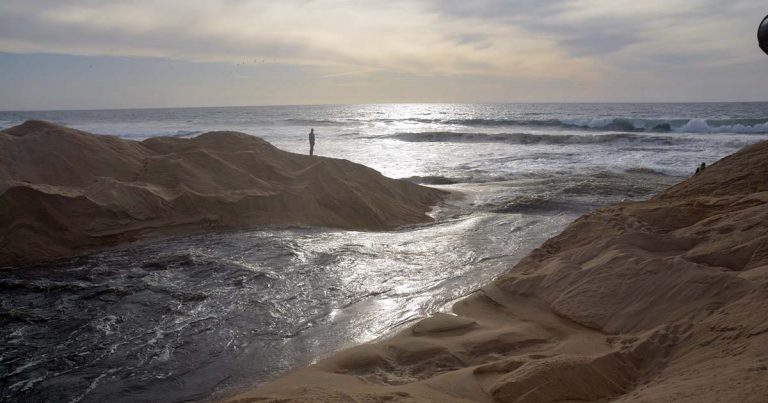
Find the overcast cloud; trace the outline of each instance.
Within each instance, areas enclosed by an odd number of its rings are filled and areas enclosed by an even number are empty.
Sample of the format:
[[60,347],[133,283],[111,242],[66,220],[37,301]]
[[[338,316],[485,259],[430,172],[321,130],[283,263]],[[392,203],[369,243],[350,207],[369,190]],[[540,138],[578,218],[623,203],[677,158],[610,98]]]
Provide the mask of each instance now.
[[[754,100],[767,93],[768,58],[760,54],[755,41],[755,28],[768,9],[764,0],[700,0],[678,1],[557,0],[553,1],[449,0],[307,0],[111,1],[79,0],[71,1],[3,0],[0,4],[0,52],[4,52],[0,67],[36,53],[78,56],[84,65],[97,65],[102,57],[120,58],[122,64],[149,58],[167,59],[182,64],[215,64],[231,81],[212,80],[210,72],[195,78],[193,67],[186,66],[195,85],[233,92],[227,104],[258,104],[324,102],[658,100]],[[68,104],[65,96],[54,93],[37,104],[29,98],[20,104],[14,77],[5,74],[0,83],[8,89],[0,97],[1,108],[42,108]],[[276,66],[297,75],[284,83],[299,82],[307,91],[297,99],[269,96],[258,90],[271,80]],[[14,70],[14,74],[56,74],[54,69],[35,65],[28,72]],[[190,96],[183,81],[163,90]],[[169,104],[205,104],[204,100],[179,97]],[[93,103],[113,102],[104,94],[93,94]],[[161,106],[139,96],[136,106]],[[252,92],[230,90],[239,75],[238,88],[252,87]],[[286,93],[303,94],[298,88],[285,88]],[[232,66],[248,66],[235,73]],[[89,72],[78,79],[87,82]],[[55,85],[55,78],[44,77]]]

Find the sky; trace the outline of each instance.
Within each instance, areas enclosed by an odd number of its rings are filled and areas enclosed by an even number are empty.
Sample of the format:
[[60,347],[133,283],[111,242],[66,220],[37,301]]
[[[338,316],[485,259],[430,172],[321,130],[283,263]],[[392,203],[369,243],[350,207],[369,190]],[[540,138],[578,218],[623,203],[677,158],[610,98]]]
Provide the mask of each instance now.
[[425,102],[591,102],[768,101],[768,57],[757,48],[756,29],[768,10],[766,0],[387,0],[131,0],[1,0],[0,5],[0,110],[28,110],[350,103]]

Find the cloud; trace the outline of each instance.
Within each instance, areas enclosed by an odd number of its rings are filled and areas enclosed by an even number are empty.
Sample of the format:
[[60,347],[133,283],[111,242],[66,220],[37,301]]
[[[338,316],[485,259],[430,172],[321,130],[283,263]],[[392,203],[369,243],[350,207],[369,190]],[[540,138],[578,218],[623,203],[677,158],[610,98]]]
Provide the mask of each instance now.
[[[754,29],[768,9],[763,0],[625,0],[391,0],[386,2],[369,0],[206,0],[132,0],[3,0],[0,4],[0,52],[159,58],[182,61],[239,65],[245,63],[281,66],[299,75],[312,71],[311,79],[355,82],[367,91],[388,92],[385,87],[400,77],[437,83],[426,89],[440,95],[439,89],[450,79],[455,92],[475,93],[479,81],[488,88],[499,82],[493,93],[529,99],[541,92],[548,99],[561,99],[607,97],[611,89],[632,93],[639,88],[660,87],[656,93],[683,79],[690,88],[716,81],[732,83],[732,77],[726,77],[729,68],[747,70],[744,64],[765,62],[755,46]],[[742,82],[757,78],[741,77]]]
[[761,0],[736,0],[732,1],[706,0],[673,1],[665,0],[624,1],[610,0],[557,0],[544,2],[533,0],[508,1],[504,0],[479,0],[473,1],[447,0],[433,0],[432,6],[438,13],[453,18],[467,17],[484,20],[492,24],[515,26],[526,31],[530,36],[547,38],[557,43],[559,49],[572,57],[600,57],[622,52],[640,49],[651,50],[654,46],[662,56],[677,51],[684,52],[694,48],[716,52],[721,50],[718,44],[747,45],[736,31],[743,27],[754,30],[753,24],[745,24],[752,15],[760,15],[768,10]]
[[[319,66],[335,73],[373,69],[414,74],[471,74],[541,76],[561,76],[564,72],[553,67],[567,55],[550,40],[529,35],[524,28],[506,24],[486,24],[461,17],[435,14],[428,2],[408,0],[386,2],[333,0],[302,1],[292,0],[277,2],[233,0],[194,2],[171,0],[160,2],[139,0],[131,2],[109,1],[75,1],[51,3],[35,1],[6,0],[0,7],[0,50],[8,52],[50,52],[91,55],[149,56],[198,61],[229,62],[262,58],[274,63]],[[573,66],[588,67],[583,61]]]

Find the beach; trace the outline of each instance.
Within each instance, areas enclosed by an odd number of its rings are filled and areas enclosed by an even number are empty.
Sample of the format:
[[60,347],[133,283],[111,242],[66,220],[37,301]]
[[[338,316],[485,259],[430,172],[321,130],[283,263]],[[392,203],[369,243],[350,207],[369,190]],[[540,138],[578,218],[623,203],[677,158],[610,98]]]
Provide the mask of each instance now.
[[[736,207],[760,202],[760,183],[742,180],[760,172],[759,156],[740,157],[750,168],[714,162],[766,138],[762,104],[478,105],[384,105],[29,112],[2,112],[3,163],[5,249],[12,258],[0,274],[1,333],[6,377],[0,380],[1,399],[30,401],[52,399],[80,402],[117,400],[214,401],[243,397],[345,400],[344,392],[355,399],[508,400],[544,379],[608,372],[619,378],[588,378],[584,400],[625,399],[657,380],[694,379],[694,371],[678,374],[670,357],[685,353],[692,333],[678,321],[725,307],[759,284],[753,268],[731,273],[750,278],[733,280],[708,272],[700,278],[698,266],[735,269],[762,249],[742,236],[762,240],[749,217],[732,219],[746,227],[717,228],[717,236],[697,233],[712,219]],[[688,400],[700,397],[682,385],[660,383],[639,400],[668,399],[659,389]],[[309,127],[317,132],[316,157],[307,156]],[[531,397],[545,401],[563,399],[562,390]],[[691,356],[697,365],[711,363],[709,356],[697,350]],[[647,347],[654,363],[634,362]],[[664,267],[683,269],[667,280]],[[702,161],[709,165],[704,174],[693,175]],[[716,292],[707,287],[712,281],[727,288]]]
[[234,402],[269,401],[439,401],[443,402],[662,401],[714,402],[731,401],[762,402],[768,394],[768,361],[766,309],[768,305],[768,237],[765,225],[768,212],[768,143],[756,144],[726,158],[648,201],[614,204],[580,218],[531,253],[507,273],[453,306],[451,313],[437,313],[386,340],[349,349],[252,391],[226,400]]
[[660,2],[604,1],[335,1],[331,0],[59,1],[1,0],[0,11],[0,402],[456,403],[768,402],[768,82],[765,78],[768,32],[766,0]]

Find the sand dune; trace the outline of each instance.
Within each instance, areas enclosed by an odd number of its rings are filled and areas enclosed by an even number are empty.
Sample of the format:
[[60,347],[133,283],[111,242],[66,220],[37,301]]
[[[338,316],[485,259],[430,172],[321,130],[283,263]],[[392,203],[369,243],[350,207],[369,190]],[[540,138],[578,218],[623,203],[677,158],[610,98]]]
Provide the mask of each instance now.
[[292,224],[326,226],[351,229],[387,229],[430,220],[426,212],[443,197],[444,192],[385,177],[371,169],[345,160],[299,155],[281,151],[262,139],[237,132],[210,132],[191,139],[160,137],[139,142],[92,134],[40,121],[31,121],[0,132],[0,264],[17,264],[70,256],[90,249],[146,237],[204,231],[251,228],[267,224]]
[[642,202],[624,203],[600,209],[577,220],[559,235],[549,240],[498,280],[454,305],[453,315],[441,314],[428,318],[382,342],[355,347],[276,380],[260,388],[235,397],[230,401],[375,402],[394,401],[477,402],[631,401],[636,402],[768,402],[768,143],[759,143],[725,159],[653,199]]

